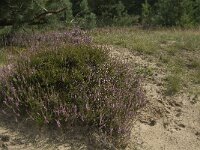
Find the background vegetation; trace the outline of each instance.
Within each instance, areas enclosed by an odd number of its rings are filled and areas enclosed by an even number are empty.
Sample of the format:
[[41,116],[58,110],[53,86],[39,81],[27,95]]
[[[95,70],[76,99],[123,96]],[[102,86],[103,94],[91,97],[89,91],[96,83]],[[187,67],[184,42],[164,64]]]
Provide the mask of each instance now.
[[[154,70],[150,68],[131,69],[117,60],[111,60],[108,49],[97,48],[97,45],[112,45],[123,48],[127,48],[131,52],[138,55],[142,55],[156,62],[159,67],[167,70],[166,76],[164,84],[165,94],[169,96],[175,95],[184,88],[188,88],[192,92],[200,93],[199,89],[200,81],[200,63],[199,59],[200,55],[200,36],[198,28],[200,21],[200,0],[39,0],[0,0],[0,107],[5,115],[11,114],[17,118],[26,118],[34,120],[40,126],[48,124],[49,125],[61,127],[76,126],[88,128],[88,131],[94,131],[102,135],[106,142],[112,142],[114,148],[126,145],[131,132],[132,122],[135,117],[137,110],[146,104],[146,100],[143,92],[139,75],[144,74],[150,76],[154,76]],[[91,29],[97,27],[101,27],[88,32],[87,29]],[[143,27],[143,29],[135,27],[131,26],[136,26]],[[89,37],[86,33],[90,33]]]
[[137,24],[141,24],[144,26],[175,26],[188,27],[197,26],[200,22],[200,1],[198,0],[139,0],[141,1],[135,0],[94,0],[43,0],[39,1],[35,0],[29,0],[25,1],[21,0],[2,0],[0,3],[0,26],[12,25],[16,28],[22,25],[35,25],[40,26],[45,24],[57,26],[72,26],[77,25],[83,28],[92,28],[96,26],[124,26]]

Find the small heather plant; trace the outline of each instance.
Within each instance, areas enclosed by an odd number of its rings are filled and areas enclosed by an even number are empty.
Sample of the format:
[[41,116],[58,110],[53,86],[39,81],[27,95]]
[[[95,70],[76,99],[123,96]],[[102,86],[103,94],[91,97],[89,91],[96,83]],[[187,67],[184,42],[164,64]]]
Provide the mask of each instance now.
[[181,85],[181,78],[177,75],[171,75],[166,78],[167,83],[166,88],[166,94],[169,95],[174,95],[178,92],[180,91]]
[[10,46],[14,47],[18,46],[20,47],[24,47],[31,50],[36,50],[41,48],[42,47],[46,47],[57,48],[64,45],[69,43],[76,44],[87,44],[91,43],[92,40],[91,37],[87,36],[86,33],[78,28],[76,28],[72,30],[56,31],[52,31],[42,33],[44,34],[38,33],[29,33],[13,32],[1,36],[0,46]]
[[132,122],[138,109],[146,104],[144,94],[141,88],[139,79],[134,76],[125,65],[110,59],[107,50],[103,50],[99,48],[95,48],[90,46],[76,45],[66,45],[56,49],[44,48],[37,51],[33,51],[19,59],[13,67],[14,69],[7,73],[5,72],[1,82],[1,91],[0,95],[1,99],[0,104],[4,113],[12,113],[16,118],[23,117],[32,119],[40,125],[47,124],[54,124],[59,127],[70,126],[77,126],[86,127],[104,134],[114,141],[123,141],[129,137]]

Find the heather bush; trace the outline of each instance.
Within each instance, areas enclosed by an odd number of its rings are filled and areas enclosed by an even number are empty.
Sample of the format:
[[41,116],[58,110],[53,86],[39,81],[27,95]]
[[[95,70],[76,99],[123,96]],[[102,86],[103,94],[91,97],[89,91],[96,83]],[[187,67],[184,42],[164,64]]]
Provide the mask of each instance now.
[[42,47],[46,47],[57,48],[66,44],[72,43],[73,44],[90,44],[91,42],[91,37],[90,37],[83,31],[78,28],[73,28],[75,29],[69,30],[53,31],[33,32],[19,32],[21,31],[6,33],[8,34],[2,34],[0,37],[0,46],[11,46],[17,47],[15,46],[23,47],[33,50],[39,49]]
[[145,104],[145,99],[140,86],[140,81],[128,70],[126,66],[110,59],[108,51],[81,45],[77,46],[72,45],[70,46],[65,46],[56,50],[44,49],[39,51],[35,51],[24,56],[16,63],[12,72],[5,74],[1,86],[1,98],[0,105],[4,113],[12,113],[16,118],[23,117],[32,119],[40,125],[49,124],[54,124],[60,127],[72,126],[89,127],[89,130],[97,131],[118,142],[123,140],[129,137],[132,121],[136,113],[137,109]]

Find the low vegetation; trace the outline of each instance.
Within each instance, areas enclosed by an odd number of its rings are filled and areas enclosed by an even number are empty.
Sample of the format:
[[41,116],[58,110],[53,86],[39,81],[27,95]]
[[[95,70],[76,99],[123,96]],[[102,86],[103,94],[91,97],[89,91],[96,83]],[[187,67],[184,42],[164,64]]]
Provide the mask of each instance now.
[[127,66],[123,65],[116,61],[111,60],[107,51],[97,48],[93,48],[90,46],[69,44],[54,48],[50,47],[23,52],[23,56],[20,56],[18,60],[13,64],[12,71],[4,72],[2,81],[1,82],[1,98],[0,105],[4,114],[12,113],[17,119],[23,117],[28,118],[33,120],[41,126],[47,124],[56,125],[60,127],[74,126],[87,127],[90,132],[96,132],[100,134],[104,134],[104,138],[106,138],[116,146],[124,146],[126,143],[130,133],[132,121],[134,118],[138,109],[145,105],[146,102],[145,97],[140,85],[139,78],[135,76],[134,72],[130,72]]
[[6,60],[6,56],[7,57],[4,51],[1,50],[0,53],[0,65],[1,67],[4,63],[5,65]]
[[[194,95],[200,94],[200,31],[199,27],[200,21],[200,0],[183,0],[179,1],[175,0],[119,0],[66,0],[0,0],[0,108],[4,114],[12,114],[17,120],[21,118],[31,119],[41,126],[48,125],[63,128],[70,126],[75,127],[86,127],[89,133],[94,132],[102,136],[104,142],[112,143],[113,147],[124,147],[128,141],[133,120],[139,108],[143,107],[146,103],[145,95],[142,89],[141,76],[146,77],[148,81],[153,76],[159,76],[165,74],[161,82],[156,84],[164,90],[165,96],[173,96],[186,89]],[[109,51],[104,48],[97,48],[99,45],[123,48],[127,48],[127,54],[134,53],[133,57],[140,54],[145,60],[145,67],[135,64],[132,68],[118,60],[110,58]],[[153,67],[147,64],[153,61]],[[194,103],[199,97],[195,96]],[[154,69],[162,70],[159,73]]]
[[89,31],[90,37],[85,32],[78,29],[55,31],[27,33],[23,32],[2,34],[1,38],[0,65],[3,66],[10,65],[3,72],[1,68],[1,91],[0,95],[1,99],[0,104],[4,114],[12,114],[17,119],[24,118],[31,119],[41,126],[47,125],[61,128],[72,127],[85,127],[90,133],[95,132],[102,136],[104,146],[110,143],[116,147],[124,147],[127,143],[131,132],[132,122],[135,117],[137,110],[146,104],[146,100],[141,85],[141,81],[138,75],[144,75],[148,77],[154,76],[154,69],[150,67],[141,68],[133,70],[124,64],[117,60],[109,57],[109,51],[105,49],[97,48],[90,43],[101,45],[112,45],[129,49],[132,53],[143,56],[156,62],[157,67],[167,69],[165,84],[165,94],[169,96],[174,95],[186,88],[195,95],[199,94],[200,76],[200,63],[199,59],[200,53],[199,48],[200,34],[198,30],[165,29],[149,30],[140,29],[136,28],[106,28]]
[[[200,85],[199,79],[200,73],[200,33],[198,29],[190,30],[184,30],[175,28],[173,29],[162,29],[152,30],[154,29],[144,30],[136,28],[106,28],[91,31],[91,34],[94,38],[94,42],[101,44],[116,45],[116,46],[130,49],[133,53],[137,53],[145,56],[149,58],[153,58],[158,65],[165,68],[169,71],[169,76],[166,80],[166,92],[169,96],[175,94],[185,87],[189,87],[191,85]],[[196,91],[192,87],[191,91]]]

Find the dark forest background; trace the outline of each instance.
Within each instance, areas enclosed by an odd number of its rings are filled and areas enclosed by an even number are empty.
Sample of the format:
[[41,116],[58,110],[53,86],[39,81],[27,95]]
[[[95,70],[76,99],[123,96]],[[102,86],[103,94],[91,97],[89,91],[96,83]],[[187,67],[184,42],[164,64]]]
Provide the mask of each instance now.
[[35,25],[39,26],[43,25],[62,26],[78,26],[84,28],[88,28],[108,26],[129,26],[133,25],[154,26],[172,26],[191,27],[198,26],[200,22],[200,0],[0,0],[0,27],[8,26],[12,26],[16,28],[21,26],[28,25]]

